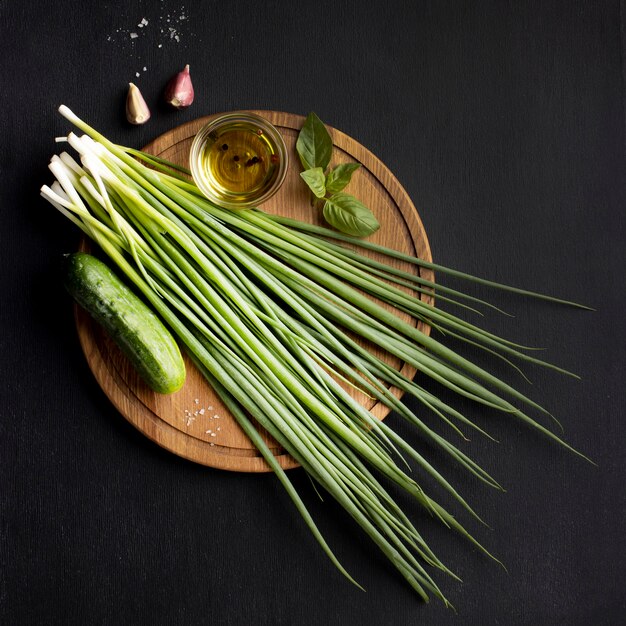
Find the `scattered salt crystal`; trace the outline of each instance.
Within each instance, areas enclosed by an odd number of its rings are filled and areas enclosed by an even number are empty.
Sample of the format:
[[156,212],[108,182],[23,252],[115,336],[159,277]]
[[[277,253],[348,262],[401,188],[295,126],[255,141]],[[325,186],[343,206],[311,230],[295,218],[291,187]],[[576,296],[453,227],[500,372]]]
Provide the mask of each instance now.
[[162,44],[158,44],[158,48],[162,48]]
[[205,434],[207,434],[211,433],[211,429],[209,429],[205,431]]
[[215,437],[216,435],[216,433],[211,433],[211,437]]
[[212,442],[210,442],[210,446],[214,446],[215,444]]
[[130,34],[130,38],[133,39],[137,38],[139,35],[135,32],[131,32]]
[[194,401],[195,404],[199,404],[199,399],[197,398],[195,398]]
[[219,415],[215,414],[217,415],[213,415],[214,420],[215,419],[219,419]]
[[135,73],[136,77],[140,77],[140,73],[138,72]]
[[147,68],[145,65],[143,68],[144,73],[146,70],[147,72]]
[[205,409],[203,408],[199,410],[199,414],[202,415],[204,415],[205,411]]

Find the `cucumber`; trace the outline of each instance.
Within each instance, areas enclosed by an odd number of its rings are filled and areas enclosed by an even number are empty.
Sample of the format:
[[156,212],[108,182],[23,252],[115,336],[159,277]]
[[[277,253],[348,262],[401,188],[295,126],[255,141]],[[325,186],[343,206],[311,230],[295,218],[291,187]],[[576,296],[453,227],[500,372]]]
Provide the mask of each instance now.
[[171,334],[152,310],[129,289],[111,270],[105,263],[87,253],[75,252],[65,258],[64,286],[76,301],[96,322],[100,324],[129,360],[137,372],[152,390],[162,394],[174,393],[183,386],[187,374],[179,347]]

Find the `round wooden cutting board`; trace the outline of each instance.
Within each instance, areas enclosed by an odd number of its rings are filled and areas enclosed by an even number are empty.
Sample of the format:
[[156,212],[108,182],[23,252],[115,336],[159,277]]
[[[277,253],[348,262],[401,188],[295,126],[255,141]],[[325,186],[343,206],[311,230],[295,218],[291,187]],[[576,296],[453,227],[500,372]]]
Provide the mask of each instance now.
[[[152,392],[139,378],[115,345],[81,308],[74,307],[78,334],[88,364],[99,384],[115,406],[134,426],[159,445],[180,456],[205,465],[233,471],[252,472],[271,471],[267,464],[210,387],[187,359],[187,381],[180,391],[170,395],[162,395]],[[343,162],[357,162],[362,163],[346,190],[371,208],[382,227],[369,240],[432,261],[427,237],[416,209],[401,185],[383,163],[358,142],[338,130],[329,128],[335,147],[331,165]],[[290,165],[286,180],[277,195],[262,206],[264,210],[318,224],[323,223],[318,210],[312,206],[309,192],[299,175],[301,168],[295,149],[296,138],[304,120],[303,116],[271,111],[254,111],[272,122],[283,135],[290,155]],[[188,167],[188,155],[193,138],[200,128],[210,120],[212,115],[184,124],[160,136],[146,147],[146,151]],[[389,412],[388,408],[353,389],[348,390],[380,420]],[[283,468],[288,469],[298,466],[266,433],[265,438]],[[425,279],[433,280],[433,272],[420,270],[416,266],[391,260],[394,265],[410,272],[420,272]],[[410,378],[416,371],[406,364],[392,359],[387,360]],[[81,246],[87,250],[90,244],[85,240]],[[401,392],[393,389],[398,398]]]

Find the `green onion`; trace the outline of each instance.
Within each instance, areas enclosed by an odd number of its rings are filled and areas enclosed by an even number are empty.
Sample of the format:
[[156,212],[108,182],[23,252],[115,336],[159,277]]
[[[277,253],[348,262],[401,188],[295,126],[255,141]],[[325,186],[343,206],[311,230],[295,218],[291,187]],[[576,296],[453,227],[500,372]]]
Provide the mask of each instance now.
[[[408,493],[436,519],[490,556],[456,518],[426,493],[417,480],[426,475],[463,510],[481,519],[448,479],[385,422],[379,422],[339,384],[356,387],[412,424],[425,439],[485,484],[500,490],[499,482],[390,393],[390,385],[410,394],[458,436],[464,426],[490,436],[456,409],[363,347],[362,340],[409,364],[444,387],[489,408],[520,419],[570,450],[567,443],[521,410],[520,405],[546,414],[545,410],[518,390],[422,331],[419,321],[510,363],[513,358],[568,373],[527,353],[531,349],[501,338],[433,305],[432,300],[468,308],[494,305],[359,254],[343,243],[493,286],[499,286],[376,245],[304,223],[254,210],[232,212],[209,203],[187,177],[188,171],[163,159],[112,143],[62,105],[59,111],[85,135],[68,134],[68,142],[80,155],[80,163],[67,153],[52,157],[50,168],[56,181],[40,190],[44,197],[97,244],[139,290],[177,336],[196,365],[274,471],[328,557],[347,578],[358,585],[333,554],[289,480],[258,433],[260,425],[302,466],[314,482],[335,498],[426,602],[433,595],[450,605],[427,568],[435,568],[457,578],[432,551],[383,483]],[[410,316],[411,323],[398,316],[398,312]]]

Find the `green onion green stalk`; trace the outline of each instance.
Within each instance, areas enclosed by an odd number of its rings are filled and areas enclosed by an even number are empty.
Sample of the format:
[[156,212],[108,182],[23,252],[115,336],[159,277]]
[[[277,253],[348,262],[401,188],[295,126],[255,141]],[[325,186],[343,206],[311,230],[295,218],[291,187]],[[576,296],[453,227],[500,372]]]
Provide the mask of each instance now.
[[[58,111],[85,134],[66,137],[81,159],[77,160],[66,152],[52,157],[49,167],[56,181],[40,190],[44,197],[99,246],[169,326],[196,365],[274,471],[324,551],[346,578],[359,585],[335,557],[287,476],[259,434],[258,427],[265,428],[323,490],[332,495],[394,565],[421,598],[437,597],[450,605],[431,574],[434,568],[458,578],[434,553],[383,483],[408,493],[435,518],[490,556],[455,517],[428,495],[417,481],[423,471],[463,510],[480,519],[460,493],[434,466],[386,423],[375,418],[344,389],[347,382],[412,424],[424,439],[485,484],[502,489],[493,477],[414,413],[390,391],[391,385],[410,395],[459,436],[465,426],[486,434],[461,412],[363,347],[363,341],[406,363],[448,390],[521,420],[577,454],[566,442],[528,415],[529,410],[548,413],[527,396],[421,330],[418,321],[512,363],[511,358],[569,373],[532,355],[527,348],[497,336],[431,304],[431,299],[472,309],[486,302],[355,252],[358,247],[436,271],[501,288],[496,284],[324,228],[257,210],[230,211],[211,204],[190,180],[186,169],[148,154],[112,143],[62,105]],[[518,292],[561,302],[565,301],[513,288]]]

